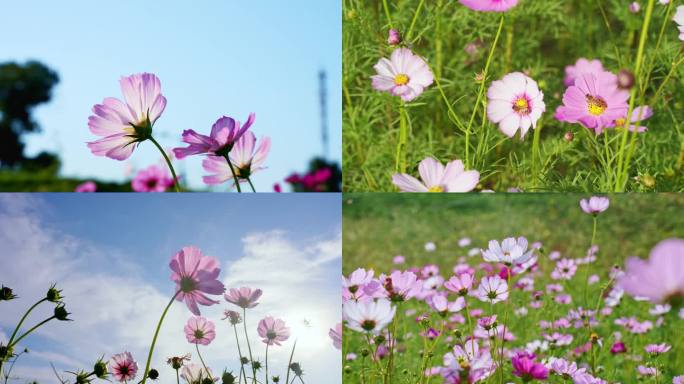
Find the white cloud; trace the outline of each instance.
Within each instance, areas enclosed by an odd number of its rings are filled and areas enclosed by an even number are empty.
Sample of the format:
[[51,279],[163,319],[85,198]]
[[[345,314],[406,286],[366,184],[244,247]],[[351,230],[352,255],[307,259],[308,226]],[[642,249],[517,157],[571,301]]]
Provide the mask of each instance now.
[[[155,326],[172,293],[173,285],[158,288],[137,277],[135,261],[123,259],[121,253],[73,237],[46,223],[41,213],[50,208],[40,199],[29,195],[0,195],[0,240],[4,254],[0,260],[0,282],[13,288],[20,298],[3,304],[0,313],[0,334],[10,332],[25,309],[43,295],[51,282],[56,282],[66,296],[67,308],[75,322],[50,322],[25,340],[32,352],[18,363],[15,373],[26,379],[47,380],[55,378],[48,362],[53,362],[59,371],[89,369],[96,359],[126,350],[134,354],[142,371]],[[227,287],[246,285],[263,289],[264,293],[259,306],[247,313],[249,335],[254,355],[263,361],[264,344],[259,341],[256,332],[257,321],[266,315],[283,318],[292,328],[293,336],[283,347],[271,348],[269,354],[270,371],[284,376],[290,349],[295,336],[298,340],[295,361],[301,362],[311,382],[341,383],[341,354],[333,348],[326,332],[340,320],[340,309],[338,281],[341,252],[341,233],[337,233],[300,244],[290,239],[285,231],[246,234],[243,240],[243,255],[230,261],[222,260],[224,281]],[[175,302],[169,312],[160,333],[152,364],[164,375],[174,374],[165,364],[166,357],[192,352],[196,360],[195,348],[186,341],[182,329],[190,314],[183,303]],[[233,371],[237,371],[237,353],[233,331],[227,322],[221,321],[222,311],[230,305],[223,300],[221,305],[202,308],[202,314],[216,322],[218,336],[210,346],[200,348],[205,361],[219,373],[227,363]],[[30,316],[27,324],[33,324],[51,314],[51,305],[45,304]],[[162,273],[169,274],[165,265]],[[303,325],[306,318],[311,326]]]

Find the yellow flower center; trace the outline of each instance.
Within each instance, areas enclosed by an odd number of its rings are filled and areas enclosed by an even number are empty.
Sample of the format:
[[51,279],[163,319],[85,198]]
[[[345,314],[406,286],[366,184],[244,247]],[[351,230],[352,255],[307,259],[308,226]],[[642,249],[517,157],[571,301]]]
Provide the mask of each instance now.
[[519,114],[527,115],[530,111],[529,104],[528,100],[524,97],[520,97],[514,102],[513,109],[513,110]]
[[440,186],[433,186],[428,189],[428,192],[435,193],[440,193],[444,192],[444,188]]
[[603,99],[599,97],[595,97],[591,95],[586,95],[587,108],[589,113],[595,116],[599,116],[603,114],[607,108],[607,103]]
[[615,120],[615,125],[618,127],[623,127],[625,125],[626,121],[626,119],[624,118],[620,118]]
[[394,81],[397,86],[399,86],[406,85],[409,81],[409,77],[405,74],[397,74],[395,77]]

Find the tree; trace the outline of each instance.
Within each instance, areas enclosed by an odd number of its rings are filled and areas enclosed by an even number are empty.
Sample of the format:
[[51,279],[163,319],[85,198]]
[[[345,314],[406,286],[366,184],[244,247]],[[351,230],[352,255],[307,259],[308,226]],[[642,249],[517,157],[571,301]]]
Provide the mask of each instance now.
[[[0,64],[0,167],[13,167],[22,166],[28,160],[24,155],[24,146],[22,135],[40,130],[39,125],[32,119],[31,114],[34,107],[50,100],[52,89],[59,81],[57,73],[41,63],[34,61],[30,61],[22,65],[13,62]],[[42,154],[43,157],[52,155]]]

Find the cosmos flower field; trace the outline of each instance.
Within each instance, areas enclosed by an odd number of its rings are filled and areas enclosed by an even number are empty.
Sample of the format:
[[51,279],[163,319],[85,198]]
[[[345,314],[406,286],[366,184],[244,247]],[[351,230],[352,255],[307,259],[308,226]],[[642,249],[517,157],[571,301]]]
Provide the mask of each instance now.
[[438,192],[493,191],[621,192],[626,191],[683,191],[684,137],[682,131],[684,88],[684,5],[677,1],[643,0],[637,2],[594,0],[497,1],[445,0],[364,1],[344,0],[343,5],[343,117],[344,189],[349,192],[372,191]]
[[616,195],[593,197],[576,194],[560,195],[499,195],[450,197],[437,195],[381,195],[347,194],[344,213],[343,310],[344,383],[515,383],[526,382],[577,383],[680,383],[684,381],[682,335],[684,316],[675,293],[682,290],[681,264],[684,259],[684,222],[674,213],[684,208],[684,199],[677,195]]

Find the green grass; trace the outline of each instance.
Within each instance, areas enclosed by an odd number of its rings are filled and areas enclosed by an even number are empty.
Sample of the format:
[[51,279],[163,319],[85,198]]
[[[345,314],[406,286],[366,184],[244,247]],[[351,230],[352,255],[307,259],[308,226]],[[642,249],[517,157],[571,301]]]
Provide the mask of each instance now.
[[[343,273],[347,275],[358,267],[375,269],[377,275],[393,270],[392,258],[396,255],[406,256],[406,264],[400,268],[436,264],[445,278],[450,277],[452,268],[467,251],[456,244],[461,237],[472,237],[472,247],[485,247],[488,240],[520,235],[543,243],[543,253],[539,261],[541,274],[535,278],[535,289],[543,290],[551,281],[549,274],[555,263],[546,256],[552,250],[559,250],[565,258],[583,258],[591,241],[592,218],[579,209],[580,194],[478,194],[456,195],[426,194],[360,194],[348,193],[344,195],[343,224]],[[622,265],[627,256],[647,257],[652,247],[662,240],[671,237],[684,238],[684,196],[676,194],[612,194],[610,208],[599,216],[596,243],[600,246],[597,262],[580,267],[574,279],[565,284],[565,290],[573,296],[571,305],[555,304],[547,294],[545,305],[540,311],[529,308],[529,314],[523,317],[511,316],[510,329],[518,339],[506,348],[518,348],[535,339],[542,339],[539,320],[548,320],[566,315],[568,310],[579,306],[594,308],[608,280],[608,270],[615,264]],[[667,378],[659,382],[670,383],[672,376],[684,374],[684,339],[681,330],[684,320],[676,318],[676,311],[671,311],[665,325],[639,337],[612,323],[616,317],[635,316],[640,320],[656,320],[648,312],[650,305],[625,296],[612,315],[605,317],[594,330],[603,340],[603,346],[597,353],[598,376],[613,382],[636,383],[636,362],[624,355],[614,357],[609,353],[614,331],[620,331],[629,350],[628,356],[637,355],[644,357],[643,345],[664,342],[674,346],[660,360]],[[422,328],[403,313],[406,309],[416,309],[420,313],[429,311],[425,303],[412,300],[402,304],[397,312],[400,352],[395,360],[395,383],[418,383],[424,341],[418,335]],[[364,371],[361,358],[346,364],[345,382],[358,383],[363,370],[366,383],[382,382],[369,367],[370,361],[366,358]],[[575,337],[570,347],[542,353],[541,357],[566,357],[567,353],[588,340],[589,330],[573,328],[567,331]],[[343,354],[353,352],[359,355],[367,346],[360,334],[344,329]],[[430,366],[441,365],[442,356],[454,345],[441,340],[437,345]],[[528,306],[529,294],[516,289],[512,294],[512,307]],[[599,274],[601,281],[585,290],[584,281],[589,274]],[[505,382],[521,382],[512,375],[510,362],[506,362]],[[471,305],[489,312],[489,305],[469,297]],[[483,261],[481,255],[466,259],[470,265],[476,266]],[[493,306],[500,319],[504,318],[505,304]],[[435,242],[437,249],[433,252],[425,251],[424,246],[427,241]],[[450,323],[464,334],[469,334],[470,326]],[[439,318],[434,312],[431,316],[432,327],[439,328]],[[589,354],[576,359],[578,363],[590,363]],[[499,371],[489,382],[499,383]],[[434,378],[432,383],[440,383],[442,379]],[[554,377],[550,382],[563,382]]]
[[[486,85],[512,71],[526,71],[544,90],[547,109],[540,122],[538,155],[533,159],[533,131],[521,142],[518,137],[508,140],[482,113],[484,105],[477,106],[469,147],[468,167],[482,172],[480,188],[501,191],[514,187],[529,191],[684,191],[684,137],[684,63],[675,70],[654,104],[655,116],[646,122],[650,132],[637,137],[626,175],[618,172],[618,163],[625,163],[631,138],[622,146],[622,131],[613,130],[596,139],[584,127],[557,122],[552,115],[562,99],[564,68],[581,57],[601,59],[606,69],[616,72],[623,67],[635,71],[639,40],[648,1],[641,1],[642,9],[638,14],[629,13],[625,0],[523,0],[507,14],[502,33],[495,49]],[[346,192],[369,191],[396,191],[390,176],[397,171],[396,153],[400,138],[400,103],[398,98],[376,92],[371,87],[370,76],[376,74],[372,66],[382,57],[388,57],[393,49],[386,42],[389,25],[407,35],[415,17],[416,22],[407,43],[413,51],[426,59],[440,82],[457,119],[467,125],[475,107],[480,84],[474,80],[475,74],[482,72],[499,24],[500,15],[475,12],[452,0],[430,0],[417,12],[420,0],[388,0],[389,20],[379,0],[343,0],[343,118],[344,188]],[[408,139],[404,152],[407,173],[417,175],[417,163],[431,155],[444,162],[456,159],[466,160],[464,132],[448,114],[448,107],[434,83],[426,92],[408,105]],[[656,1],[645,43],[639,87],[634,105],[645,104],[652,100],[676,60],[684,58],[682,42],[678,38],[676,23],[665,17],[668,9]],[[472,57],[463,50],[466,44],[481,40],[481,49]],[[566,132],[574,132],[574,140],[568,142],[563,139]],[[606,26],[599,4],[604,7],[610,31]],[[664,34],[656,51],[662,26]],[[609,139],[607,155],[603,139]]]

